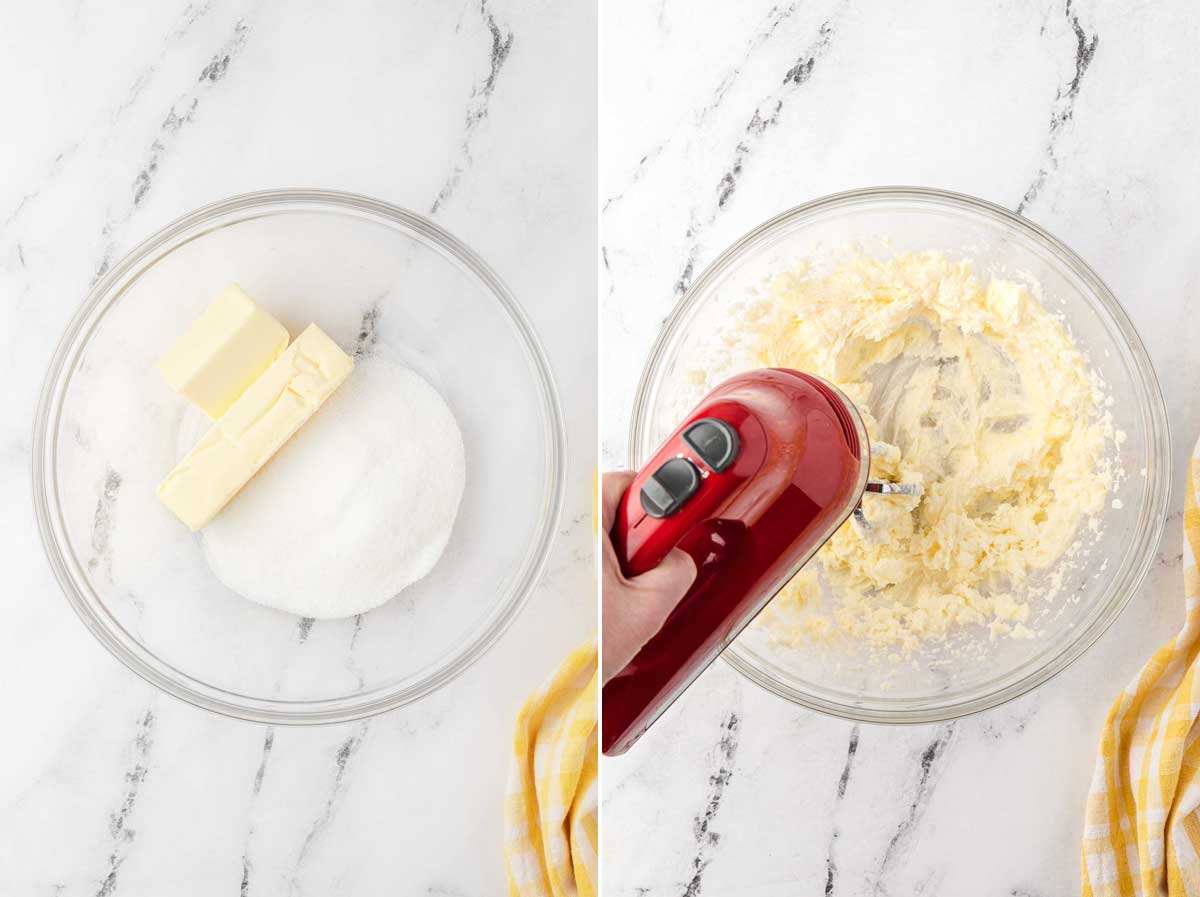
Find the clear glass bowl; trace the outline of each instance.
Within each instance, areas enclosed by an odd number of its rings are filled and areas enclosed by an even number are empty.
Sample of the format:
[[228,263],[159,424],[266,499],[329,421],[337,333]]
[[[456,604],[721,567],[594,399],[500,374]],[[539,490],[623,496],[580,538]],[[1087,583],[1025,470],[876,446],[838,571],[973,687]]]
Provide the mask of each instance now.
[[[371,198],[318,190],[277,190],[234,197],[188,214],[138,246],[100,279],[66,330],[49,367],[35,420],[33,485],[36,513],[46,553],[66,597],[98,640],[138,675],[185,701],[233,717],[272,723],[325,723],[360,718],[406,704],[451,681],[487,650],[517,615],[542,570],[556,528],[564,486],[564,435],[559,404],[547,359],[518,303],[487,265],[466,246],[424,218]],[[188,403],[168,388],[151,365],[169,343],[232,280],[240,283],[295,334],[314,321],[348,349],[363,340],[422,374],[443,394],[458,420],[466,442],[467,488],[449,545],[431,574],[381,607],[357,618],[315,622],[253,604],[225,588],[208,569],[200,542],[158,504],[154,486],[175,463]]]
[[950,719],[997,705],[1044,683],[1082,654],[1116,618],[1137,589],[1150,566],[1164,525],[1169,493],[1169,439],[1164,402],[1150,360],[1128,317],[1100,278],[1065,245],[1029,221],[991,203],[958,194],[918,188],[874,188],[838,194],[797,207],[761,225],[727,250],[701,274],[665,323],[644,369],[632,412],[630,450],[634,469],[648,458],[699,396],[686,374],[710,360],[739,305],[760,290],[772,275],[805,259],[819,269],[849,243],[882,257],[898,251],[937,249],[954,258],[970,258],[981,272],[1040,282],[1046,308],[1064,317],[1077,343],[1109,387],[1115,426],[1128,435],[1115,453],[1126,475],[1109,499],[1120,498],[1121,509],[1106,508],[1100,515],[1101,535],[1089,554],[1090,563],[1069,572],[1059,600],[1036,604],[1029,625],[1040,632],[1035,640],[989,639],[986,627],[962,632],[948,642],[921,649],[914,656],[873,663],[851,649],[776,645],[760,627],[750,626],[722,655],[739,671],[768,690],[801,705],[851,719],[915,724]]

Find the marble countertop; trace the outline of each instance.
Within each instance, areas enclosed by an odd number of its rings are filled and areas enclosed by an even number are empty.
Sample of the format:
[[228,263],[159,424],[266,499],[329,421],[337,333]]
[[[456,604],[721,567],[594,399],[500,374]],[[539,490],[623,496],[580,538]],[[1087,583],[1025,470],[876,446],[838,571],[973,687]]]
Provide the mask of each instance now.
[[[567,651],[595,631],[591,512],[597,348],[590,327],[595,305],[595,11],[591,5],[502,1],[324,5],[237,0],[124,4],[57,0],[11,6],[0,18],[0,82],[7,129],[0,151],[0,555],[5,570],[0,655],[7,724],[0,752],[0,879],[5,893],[29,895],[490,895],[503,890],[501,813],[511,725],[522,701]],[[443,691],[401,711],[351,725],[302,729],[268,728],[212,716],[161,694],[122,667],[89,635],[63,599],[42,556],[30,501],[30,426],[42,376],[59,335],[98,272],[167,221],[204,203],[239,192],[277,186],[322,186],[369,194],[432,216],[489,260],[525,307],[548,350],[562,396],[571,451],[567,502],[548,570],[522,615],[487,656]]]
[[901,728],[855,725],[803,711],[759,690],[721,663],[714,665],[627,756],[604,762],[603,841],[606,897],[740,895],[1003,895],[1047,897],[1078,893],[1082,813],[1102,721],[1115,694],[1183,619],[1180,514],[1185,463],[1200,428],[1200,316],[1193,311],[1200,282],[1200,183],[1194,162],[1200,147],[1200,68],[1193,52],[1200,23],[1189,3],[1003,2],[844,0],[717,2],[607,0],[601,15],[602,436],[606,468],[625,465],[629,406],[649,346],[674,302],[707,262],[752,226],[797,203],[838,190],[877,184],[918,184],[973,193],[1019,211],[1060,236],[1093,265],[1123,302],[1153,357],[1166,397],[1173,435],[1174,495],[1167,531],[1151,574],[1120,619],[1080,661],[1044,687],[996,710],[944,725]]

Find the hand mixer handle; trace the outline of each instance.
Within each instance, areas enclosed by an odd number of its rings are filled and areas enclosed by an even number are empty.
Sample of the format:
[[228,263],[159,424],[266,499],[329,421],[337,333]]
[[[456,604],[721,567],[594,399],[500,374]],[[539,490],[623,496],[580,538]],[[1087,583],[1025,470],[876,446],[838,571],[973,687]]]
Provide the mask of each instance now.
[[646,515],[640,501],[643,485],[636,479],[622,496],[612,534],[613,543],[623,575],[629,578],[637,577],[657,567],[672,549],[677,547],[691,526],[690,515],[681,515],[669,521],[664,521],[657,525],[652,537],[647,538],[636,529],[645,521]]
[[686,536],[700,523],[708,519],[724,505],[761,461],[761,450],[745,451],[747,434],[754,440],[761,428],[743,406],[734,402],[719,402],[685,421],[638,473],[619,504],[612,534],[614,547],[624,576],[635,577],[657,567],[674,547],[688,548]]
[[[616,552],[626,576],[636,576],[660,563],[673,546],[682,548],[696,560],[697,578],[654,635],[603,687],[602,750],[609,755],[623,753],[727,646],[843,522],[860,500],[869,468],[865,431],[854,407],[832,385],[812,376],[790,370],[770,369],[737,374],[712,391],[638,474],[621,502],[612,533]],[[731,463],[720,471],[708,464],[692,444],[722,446],[721,427],[684,435],[710,418],[731,427],[739,441]],[[698,470],[699,486],[691,477]]]

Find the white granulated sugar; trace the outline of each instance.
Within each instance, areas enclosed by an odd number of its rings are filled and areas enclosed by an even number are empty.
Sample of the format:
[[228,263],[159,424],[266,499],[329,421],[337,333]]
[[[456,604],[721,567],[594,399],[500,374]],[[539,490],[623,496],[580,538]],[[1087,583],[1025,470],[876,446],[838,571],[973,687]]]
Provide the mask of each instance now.
[[205,553],[212,570],[225,585],[254,602],[320,620],[347,617],[377,607],[429,573],[447,546],[465,485],[465,454],[461,433],[452,413],[438,392],[414,371],[383,358],[362,359],[344,385],[202,533]]

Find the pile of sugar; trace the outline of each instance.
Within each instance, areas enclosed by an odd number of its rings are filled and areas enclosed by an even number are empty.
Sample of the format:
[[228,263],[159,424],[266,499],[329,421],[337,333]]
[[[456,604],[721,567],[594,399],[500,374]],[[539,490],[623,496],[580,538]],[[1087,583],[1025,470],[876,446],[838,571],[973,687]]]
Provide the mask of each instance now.
[[201,534],[206,558],[214,573],[226,586],[254,602],[307,617],[326,619],[352,616],[381,605],[430,572],[449,541],[465,484],[465,454],[462,436],[454,416],[439,393],[414,371],[380,356],[364,359],[335,395]]

